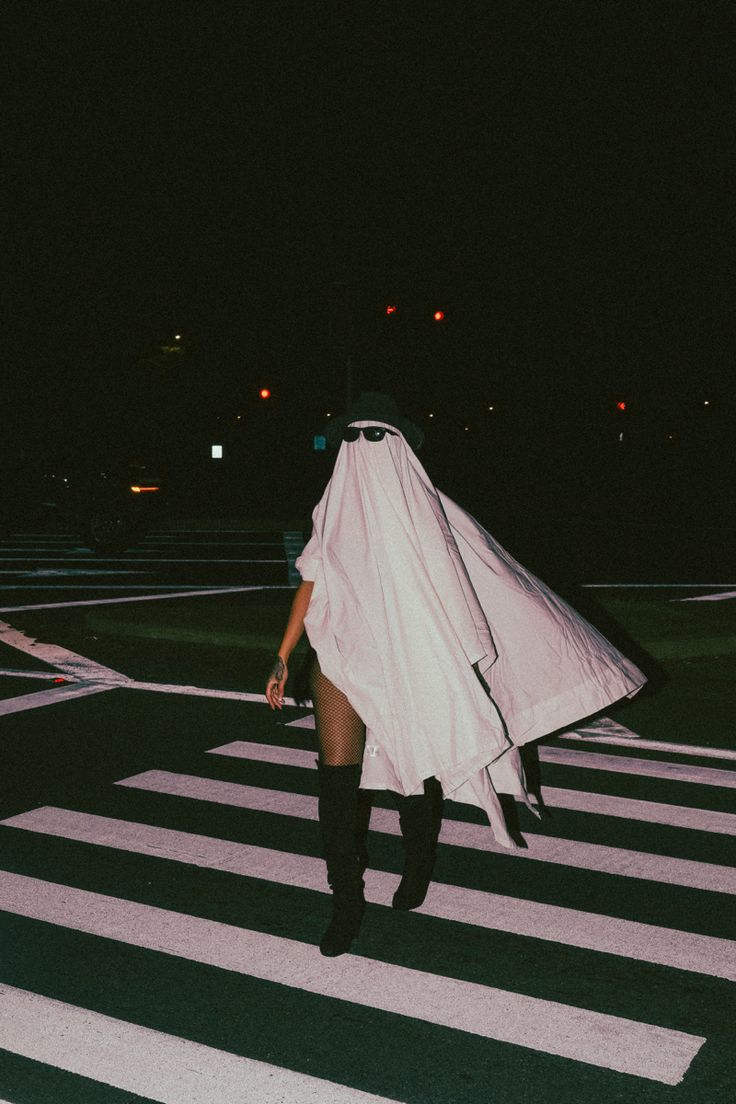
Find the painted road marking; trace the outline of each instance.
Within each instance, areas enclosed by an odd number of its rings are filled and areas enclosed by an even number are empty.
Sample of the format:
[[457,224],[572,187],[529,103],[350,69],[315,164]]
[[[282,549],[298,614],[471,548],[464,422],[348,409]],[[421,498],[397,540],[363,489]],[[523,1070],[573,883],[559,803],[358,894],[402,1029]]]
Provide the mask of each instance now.
[[[736,981],[736,941],[702,935],[579,910],[455,886],[432,881],[427,901],[416,912],[490,930],[501,931],[729,980]],[[216,870],[326,893],[324,863],[321,859],[113,818],[45,806],[1,821],[4,826]],[[381,905],[390,901],[398,885],[400,875],[374,870],[366,871],[366,898]]]
[[0,607],[0,611],[5,613],[34,610],[115,604],[176,598],[198,597],[226,593],[234,593],[270,589],[292,589],[288,584],[275,584],[271,585],[227,586],[218,587],[208,590],[198,589],[151,595],[145,594],[114,598],[105,598],[37,604],[28,604],[4,607]]
[[[28,670],[24,669],[4,668],[0,668],[0,677],[25,678],[50,680],[59,678],[58,671]],[[64,676],[67,680],[76,681],[70,676]]]
[[[602,813],[609,815],[727,834],[736,834],[736,815],[676,805],[671,805],[618,797],[584,791],[568,790],[542,786],[541,792],[546,804],[550,806]],[[316,769],[314,753],[276,745],[254,743],[246,741],[234,741],[219,748],[211,749],[212,753],[285,765]],[[587,754],[540,747],[540,758],[547,758],[547,752],[559,751],[564,755],[583,755]],[[734,786],[735,772],[717,771],[729,777],[729,786]],[[635,765],[658,766],[663,764],[650,764],[643,760],[631,760]],[[687,771],[700,769],[686,767]],[[723,783],[709,782],[714,785]],[[592,753],[593,758],[600,757]]]
[[[736,760],[736,750],[727,748],[721,748],[654,740],[637,737],[636,744],[637,749],[652,750],[699,757],[712,758],[728,760]],[[588,735],[585,731],[556,734],[555,739],[562,739],[587,743],[632,747],[631,738],[620,737]]]
[[61,672],[71,674],[81,681],[112,683],[120,685],[127,681],[126,676],[85,657],[60,646],[40,642],[0,620],[0,642],[8,645],[26,654],[34,656],[55,667]]
[[66,700],[84,697],[113,689],[111,685],[89,684],[77,685],[71,686],[57,687],[52,689],[42,690],[8,699],[0,700],[0,716],[4,716],[50,705],[56,705]]
[[525,1048],[672,1085],[679,1084],[705,1041],[703,1037],[549,1000],[347,954],[326,963],[312,945],[177,912],[7,872],[0,872],[3,910],[129,945],[141,947],[320,995],[384,1011]]
[[[101,683],[110,688],[117,687],[129,689],[207,697],[251,702],[266,703],[265,695],[234,691],[224,691],[192,686],[151,683],[131,679],[127,676],[59,646],[40,642],[0,620],[0,642],[40,659],[65,675],[72,675],[76,681],[88,683]],[[284,586],[234,588],[240,590],[265,589],[290,589]],[[293,698],[284,698],[285,704],[296,705]],[[190,592],[192,596],[202,592]],[[28,608],[46,608],[40,606]]]
[[241,1104],[245,1101],[273,1104],[397,1104],[387,1099],[305,1074],[244,1057],[3,984],[0,988],[0,1047],[21,1056],[163,1104]]
[[[114,557],[101,556],[89,551],[86,555],[89,560],[101,563],[191,563],[198,564],[209,563],[232,564],[284,564],[286,560],[282,557],[273,559],[235,559],[222,557],[218,558],[143,558],[136,556]],[[43,556],[23,557],[29,562],[78,562],[85,557],[81,555],[72,557],[55,557]],[[17,562],[21,557],[14,557],[0,556],[0,562]]]
[[[252,693],[246,692],[217,690],[185,685],[152,683],[135,680],[125,683],[127,689],[135,689],[144,691],[157,692],[242,701],[254,703],[265,703],[265,696],[261,693]],[[297,704],[293,698],[285,697],[283,702],[287,705],[293,706]]]
[[282,542],[238,541],[229,541],[225,540],[215,541],[182,541],[172,537],[146,537],[140,548],[149,548],[154,544],[162,544],[166,549],[179,545],[186,547],[203,547],[207,546],[226,547],[257,547],[261,548],[272,547],[282,548]]
[[718,584],[708,583],[618,583],[616,584],[592,583],[580,584],[581,588],[604,589],[717,589],[736,587],[736,583],[722,583]]
[[542,746],[538,750],[541,761],[574,767],[660,778],[674,781],[729,788],[736,788],[736,771],[663,761],[654,761],[633,757],[612,755],[596,752],[575,751],[564,748]]
[[[196,590],[207,591],[218,591],[227,590],[227,583],[145,583],[12,583],[0,585],[0,592],[9,591],[164,591],[180,591],[185,584],[192,593]],[[138,575],[137,571],[116,571],[109,574],[122,575]],[[146,571],[139,574],[151,575],[154,573]],[[7,575],[12,573],[0,571],[0,575]],[[260,590],[268,590],[267,586],[257,588]]]
[[[528,848],[509,849],[495,843],[490,827],[452,820],[446,817],[443,822],[439,841],[444,844],[547,863],[707,891],[736,895],[736,869],[726,866],[547,836],[530,832],[523,834]],[[115,784],[134,789],[316,821],[318,817],[316,797],[165,771],[151,770],[120,780]],[[372,829],[390,835],[401,835],[398,813],[393,810],[374,807],[371,820]]]
[[83,568],[35,569],[29,571],[16,569],[0,571],[0,575],[7,576],[26,577],[30,579],[51,578],[67,578],[77,576],[109,576],[113,575],[138,576],[155,574],[154,572],[122,569],[100,569],[83,567]]
[[736,598],[736,590],[730,590],[716,594],[676,599],[670,600],[674,602],[718,601],[732,598]]
[[548,806],[569,810],[666,825],[693,830],[728,835],[736,835],[736,814],[640,800],[552,787],[543,787],[541,791],[543,799]]

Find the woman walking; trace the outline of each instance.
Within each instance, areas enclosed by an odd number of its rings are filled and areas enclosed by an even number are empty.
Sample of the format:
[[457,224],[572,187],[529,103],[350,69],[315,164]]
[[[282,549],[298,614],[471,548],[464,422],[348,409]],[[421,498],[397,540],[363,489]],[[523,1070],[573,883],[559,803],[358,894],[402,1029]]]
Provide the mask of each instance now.
[[333,917],[319,947],[328,957],[345,953],[356,936],[364,913],[363,874],[366,863],[367,817],[360,790],[388,789],[397,795],[405,855],[404,872],[392,907],[409,910],[423,903],[431,877],[444,796],[483,808],[497,843],[514,848],[497,795],[510,794],[530,805],[518,747],[576,722],[641,689],[646,677],[572,608],[513,559],[472,517],[434,487],[416,455],[423,436],[386,395],[364,392],[348,413],[326,427],[327,442],[339,448],[333,474],[314,512],[312,535],[296,565],[302,577],[265,692],[271,708],[282,708],[290,656],[305,629],[311,646],[309,678],[319,747],[319,819],[329,884],[333,892]]

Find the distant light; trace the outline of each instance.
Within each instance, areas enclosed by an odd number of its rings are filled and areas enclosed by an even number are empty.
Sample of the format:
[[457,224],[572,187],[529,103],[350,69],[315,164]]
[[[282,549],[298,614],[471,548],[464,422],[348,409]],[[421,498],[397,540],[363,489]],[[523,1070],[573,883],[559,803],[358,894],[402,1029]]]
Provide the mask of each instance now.
[[136,493],[151,493],[158,492],[160,488],[156,485],[143,486],[141,485],[131,485],[130,488],[131,492]]
[[492,405],[488,407],[488,411],[494,411],[495,407]]
[[445,319],[445,313],[441,310],[436,310],[433,315],[434,320],[439,322]]
[[387,305],[386,310],[386,315],[391,315],[397,312],[397,305]]
[[66,682],[66,681],[67,680],[62,677],[55,677],[52,681],[57,684],[62,684]]
[[332,415],[329,411],[326,415],[327,418],[330,418]]
[[181,339],[181,334],[175,334],[174,336],[176,341],[182,340]]
[[211,447],[211,458],[215,459],[219,459],[223,457],[223,446],[220,444],[213,444]]
[[626,401],[618,401],[616,404],[618,410],[623,411],[627,410],[627,405]]
[[262,388],[259,393],[261,399],[267,399],[271,397],[271,393],[270,389],[266,388]]
[[435,417],[434,416],[434,413],[429,413],[428,417],[431,418]]
[[710,405],[710,401],[709,400],[705,400],[703,404],[703,405],[708,406]]
[[467,432],[470,430],[470,427],[466,425],[464,428],[464,431]]
[[236,416],[236,420],[241,420],[242,418],[242,414],[241,416],[240,414]]

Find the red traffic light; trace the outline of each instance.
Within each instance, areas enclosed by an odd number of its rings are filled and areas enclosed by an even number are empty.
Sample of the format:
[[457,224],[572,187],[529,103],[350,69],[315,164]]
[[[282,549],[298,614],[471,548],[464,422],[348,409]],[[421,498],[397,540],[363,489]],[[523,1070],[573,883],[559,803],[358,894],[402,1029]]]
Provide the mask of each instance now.
[[444,320],[446,314],[441,310],[436,310],[433,315],[434,320],[438,322]]
[[271,391],[267,388],[263,388],[259,391],[259,395],[261,399],[267,399],[271,397]]
[[389,304],[391,305],[387,305],[385,311],[386,315],[391,315],[397,313],[397,305]]
[[626,401],[621,400],[623,401],[618,401],[616,404],[618,410],[623,412],[627,409],[627,405]]

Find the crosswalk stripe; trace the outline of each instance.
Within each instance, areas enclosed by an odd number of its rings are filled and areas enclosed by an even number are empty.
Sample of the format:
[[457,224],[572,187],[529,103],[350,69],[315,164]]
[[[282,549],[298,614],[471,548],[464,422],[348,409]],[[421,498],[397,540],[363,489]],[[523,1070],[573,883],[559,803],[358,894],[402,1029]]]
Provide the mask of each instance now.
[[540,761],[561,765],[665,779],[674,781],[729,788],[736,788],[736,771],[663,761],[646,760],[641,758],[542,746],[538,749]]
[[[541,792],[545,804],[552,807],[611,816],[723,834],[736,835],[736,814],[613,796],[602,794],[543,786]],[[211,753],[305,768],[316,769],[315,754],[298,749],[243,741],[234,741],[211,750]]]
[[[736,771],[732,770],[696,766],[665,761],[653,761],[641,758],[580,751],[554,747],[540,746],[539,751],[540,761],[575,767],[609,771],[728,788],[736,788]],[[235,741],[210,749],[210,753],[275,762],[268,757],[269,752],[274,755],[276,746],[252,743],[247,741]],[[315,758],[315,752],[303,752],[299,749],[286,748],[289,765],[313,766]],[[310,727],[305,724],[297,727]]]
[[0,700],[0,717],[28,710],[57,704],[70,699],[74,699],[99,693],[112,689],[110,685],[88,685],[63,686],[22,695],[8,699]]
[[91,551],[84,555],[70,556],[0,556],[0,562],[9,562],[21,560],[28,563],[45,562],[86,562],[91,561],[98,563],[186,563],[202,564],[207,563],[242,564],[285,564],[285,558],[261,559],[238,559],[226,557],[210,558],[146,558],[136,555],[118,557],[97,555]]
[[231,1053],[0,983],[0,1047],[28,1058],[164,1104],[241,1104],[248,1100],[271,1104],[396,1104],[381,1097],[309,1075]]
[[[531,860],[715,892],[736,895],[736,869],[726,866],[546,836],[534,833],[525,833],[527,849],[507,849],[495,844],[489,827],[444,819],[440,836],[441,843]],[[317,801],[314,797],[172,772],[152,770],[117,781],[117,785],[152,792],[317,821]],[[392,810],[373,808],[371,829],[388,834],[400,835],[398,814]]]
[[577,741],[595,745],[602,744],[606,745],[623,746],[640,750],[664,752],[696,757],[736,760],[736,750],[732,749],[654,740],[643,738],[638,736],[628,737],[609,735],[592,735],[585,731],[571,731],[558,734],[556,738],[568,741]]
[[320,995],[368,1007],[670,1085],[679,1084],[706,1039],[701,1036],[466,981],[348,954],[326,961],[312,945],[218,922],[7,872],[0,872],[0,898],[6,911],[130,945],[145,948]]
[[694,830],[725,835],[736,835],[736,814],[614,796],[553,787],[542,787],[542,796],[547,805],[572,811],[583,812]]
[[[736,981],[736,945],[734,941],[471,889],[433,882],[426,902],[416,912],[492,930],[496,930]],[[50,807],[44,807],[3,820],[4,826],[211,869],[321,892],[326,892],[325,866],[321,859],[134,822]],[[366,873],[366,895],[369,900],[383,905],[390,901],[399,881],[399,875],[369,869]]]

